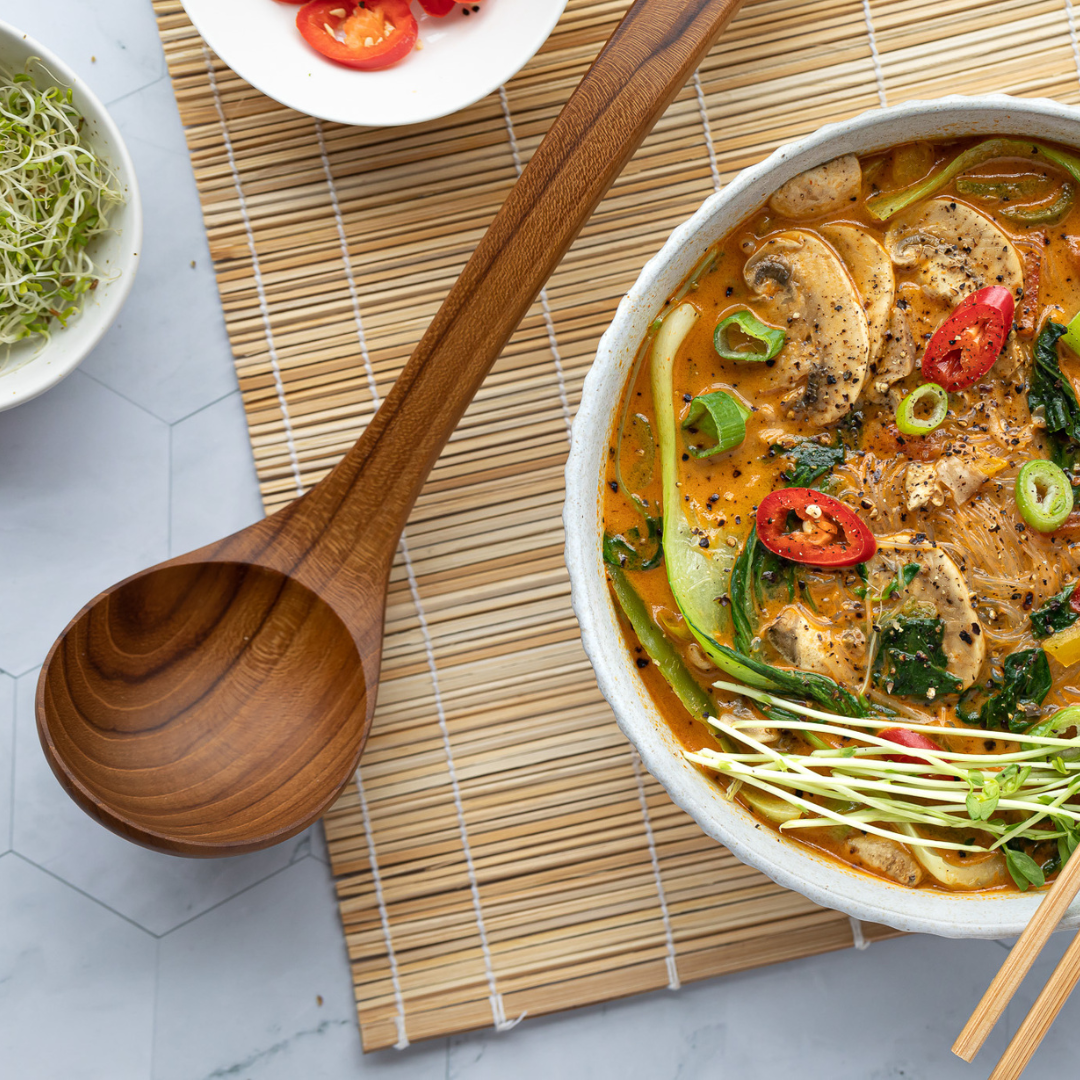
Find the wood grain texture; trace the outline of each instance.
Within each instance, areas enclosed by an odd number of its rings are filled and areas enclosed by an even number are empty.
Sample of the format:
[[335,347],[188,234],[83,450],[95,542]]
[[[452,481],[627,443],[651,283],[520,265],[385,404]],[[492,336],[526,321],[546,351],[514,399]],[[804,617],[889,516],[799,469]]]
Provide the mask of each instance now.
[[409,512],[439,453],[510,336],[593,209],[740,5],[741,0],[636,0],[553,125],[362,437],[334,470],[304,497],[247,530],[122,582],[84,607],[54,646],[40,676],[36,705],[39,734],[50,764],[69,794],[95,818],[135,842],[177,854],[206,857],[256,850],[295,834],[320,816],[354,772],[370,727],[380,666],[386,591],[394,552]]

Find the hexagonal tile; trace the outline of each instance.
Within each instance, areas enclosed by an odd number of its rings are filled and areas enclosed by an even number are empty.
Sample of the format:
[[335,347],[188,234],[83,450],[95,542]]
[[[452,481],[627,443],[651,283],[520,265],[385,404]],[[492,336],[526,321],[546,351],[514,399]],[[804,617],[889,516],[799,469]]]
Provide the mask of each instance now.
[[415,1080],[445,1077],[445,1042],[362,1058],[346,952],[328,868],[308,858],[161,939],[153,1080],[189,1080],[193,1077],[236,1077],[245,1080],[339,1080],[346,1077],[395,1075]]
[[18,613],[18,618],[0,619],[0,668],[17,676],[42,660],[55,637],[82,605],[99,591],[136,570],[166,558],[168,518],[168,429],[163,423],[78,371],[41,398],[0,414],[0,505],[4,507],[0,530],[0,590],[6,611]]
[[195,183],[170,81],[166,78],[129,96],[109,109],[133,156],[137,177],[154,179],[141,185],[145,230],[139,270],[132,291],[118,319],[85,363],[87,372],[171,423],[235,390],[237,383],[204,230],[177,227],[177,221],[200,222],[201,214]]
[[309,830],[269,850],[226,859],[192,860],[159,854],[137,846],[109,832],[77,807],[56,781],[40,749],[34,717],[35,670],[18,680],[16,703],[16,764],[12,846],[17,852],[155,934],[165,933],[305,856],[322,840]]
[[204,545],[240,529],[260,519],[263,512],[240,394],[236,391],[220,401],[175,424],[171,430],[171,508],[170,553],[176,555]]
[[0,859],[0,1058],[5,1076],[99,1080],[145,1080],[150,1071],[157,943],[150,935],[11,853]]
[[165,72],[164,58],[160,49],[146,49],[147,40],[157,42],[153,8],[142,0],[109,0],[108,4],[91,4],[81,18],[64,18],[53,5],[32,3],[10,8],[4,12],[22,31],[29,34],[54,51],[86,81],[98,97],[107,104],[163,76]]
[[15,680],[6,674],[0,673],[0,854],[11,847],[11,811],[13,795],[14,760],[14,718]]

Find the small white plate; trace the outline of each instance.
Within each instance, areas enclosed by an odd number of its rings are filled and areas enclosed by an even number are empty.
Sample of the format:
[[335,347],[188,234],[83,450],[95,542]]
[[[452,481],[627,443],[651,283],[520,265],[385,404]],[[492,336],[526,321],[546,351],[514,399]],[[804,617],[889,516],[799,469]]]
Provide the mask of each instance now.
[[394,126],[417,123],[451,114],[481,99],[512,77],[538,51],[556,24],[568,0],[475,0],[479,10],[472,12],[473,3],[460,5],[444,18],[429,17],[414,3],[422,46],[391,68],[370,72],[350,70],[325,59],[306,43],[294,24],[299,6],[274,0],[182,0],[188,15],[209,46],[243,79],[282,104],[315,117],[351,125]]

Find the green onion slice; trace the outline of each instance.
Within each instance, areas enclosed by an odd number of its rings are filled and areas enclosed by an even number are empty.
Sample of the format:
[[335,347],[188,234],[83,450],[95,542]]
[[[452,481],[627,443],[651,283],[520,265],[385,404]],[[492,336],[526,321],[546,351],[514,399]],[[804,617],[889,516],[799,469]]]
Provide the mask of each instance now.
[[[717,325],[714,335],[714,344],[717,352],[723,359],[761,361],[773,359],[780,351],[786,340],[785,331],[764,324],[751,311],[744,309],[727,316]],[[729,336],[734,327],[750,340],[743,343],[732,343]]]
[[915,202],[933,195],[962,173],[995,158],[1040,156],[1064,169],[1074,180],[1080,183],[1080,158],[1040,143],[1011,139],[989,139],[960,153],[942,169],[916,184],[896,192],[882,192],[867,199],[866,206],[871,215],[878,220],[886,220]]
[[961,177],[956,180],[956,189],[958,193],[979,198],[993,198],[1005,200],[1013,200],[1032,196],[1046,185],[1035,177],[1025,177],[1015,180],[983,180],[975,178]]
[[751,411],[731,395],[722,390],[694,397],[682,426],[683,430],[704,437],[705,443],[687,443],[687,450],[696,458],[709,457],[742,444],[746,434],[745,421]]
[[1018,510],[1027,524],[1040,532],[1052,532],[1063,524],[1073,507],[1073,492],[1069,479],[1060,467],[1050,461],[1041,459],[1028,462],[1021,469],[1015,484],[1015,497]]
[[948,393],[937,383],[927,383],[921,385],[904,397],[896,411],[896,424],[901,433],[912,436],[925,436],[937,429],[945,420],[948,409]]

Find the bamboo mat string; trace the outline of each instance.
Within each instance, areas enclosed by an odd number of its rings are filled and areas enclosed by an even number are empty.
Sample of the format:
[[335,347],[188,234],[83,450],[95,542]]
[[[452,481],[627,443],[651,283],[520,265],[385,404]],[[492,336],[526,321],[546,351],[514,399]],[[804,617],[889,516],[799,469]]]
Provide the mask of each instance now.
[[709,162],[714,191],[719,192],[723,186],[719,171],[708,113],[700,76],[700,71],[695,69],[692,80],[703,130],[705,144]]
[[874,68],[879,103],[882,108],[887,107],[888,103],[886,93],[884,72],[879,51],[878,51],[870,0],[862,0],[863,11],[867,34],[869,48]]
[[244,227],[252,262],[252,272],[259,302],[259,308],[264,328],[268,354],[274,377],[288,452],[294,475],[297,496],[304,493],[294,435],[280,367],[256,242],[241,178],[237,164],[210,51],[204,44],[203,51],[209,84],[215,107],[220,122],[223,144],[228,160],[236,193],[239,211]]
[[861,952],[867,950],[870,945],[870,941],[864,936],[862,924],[859,920],[853,917],[849,917],[853,939],[853,945],[856,950]]
[[1074,8],[1072,0],[1064,0],[1065,9],[1074,59],[1076,65],[1078,81],[1080,79],[1080,40],[1078,40]]
[[[567,440],[570,440],[572,420],[566,386],[565,376],[554,323],[546,287],[540,289],[538,298],[542,312],[557,379],[559,398],[566,428]],[[498,92],[516,175],[520,177],[523,171],[523,167],[505,86],[499,85]]]

